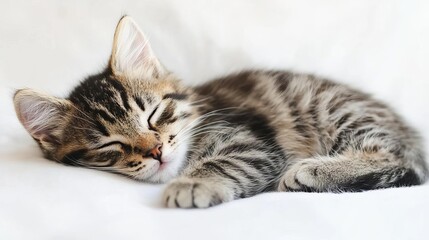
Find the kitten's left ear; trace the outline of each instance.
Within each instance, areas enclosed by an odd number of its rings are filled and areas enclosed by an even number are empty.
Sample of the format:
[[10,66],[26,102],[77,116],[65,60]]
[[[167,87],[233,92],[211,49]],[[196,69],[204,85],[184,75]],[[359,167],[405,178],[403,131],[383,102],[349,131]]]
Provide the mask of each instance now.
[[61,135],[65,125],[68,122],[72,105],[68,100],[58,98],[54,97],[28,89],[21,89],[16,92],[13,99],[16,113],[18,118],[26,130],[30,133],[33,138],[37,140],[43,149],[48,150],[52,150],[54,146],[60,144]]
[[154,55],[147,39],[132,18],[128,16],[123,16],[119,22],[116,28],[111,58],[110,61],[110,67],[115,75],[133,79],[152,78],[158,78],[167,72]]

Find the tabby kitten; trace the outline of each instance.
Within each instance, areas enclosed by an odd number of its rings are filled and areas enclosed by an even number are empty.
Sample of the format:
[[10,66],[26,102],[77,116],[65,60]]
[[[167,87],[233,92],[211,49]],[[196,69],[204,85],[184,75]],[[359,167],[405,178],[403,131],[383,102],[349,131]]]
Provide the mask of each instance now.
[[14,102],[17,115],[24,127],[38,143],[46,158],[68,165],[79,166],[119,173],[135,179],[151,182],[168,182],[163,199],[166,206],[181,208],[203,208],[269,191],[343,192],[416,185],[424,182],[428,172],[424,159],[420,138],[389,108],[368,95],[343,85],[309,75],[278,71],[246,71],[215,80],[193,88],[183,86],[175,75],[167,71],[154,55],[145,37],[133,20],[126,16],[119,21],[115,34],[111,58],[107,69],[100,74],[89,77],[76,87],[66,99],[49,96],[29,89],[18,90],[14,96]]

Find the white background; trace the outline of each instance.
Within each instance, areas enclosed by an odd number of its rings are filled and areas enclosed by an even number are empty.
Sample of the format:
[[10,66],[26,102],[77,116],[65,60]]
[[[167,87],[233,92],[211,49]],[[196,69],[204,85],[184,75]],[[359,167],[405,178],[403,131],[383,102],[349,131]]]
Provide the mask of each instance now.
[[44,160],[36,145],[19,124],[14,114],[11,99],[14,90],[23,87],[31,87],[59,96],[64,96],[83,78],[102,69],[108,60],[116,23],[123,14],[131,15],[146,33],[155,52],[165,66],[190,84],[198,84],[211,78],[246,68],[274,68],[313,73],[346,83],[371,93],[395,108],[429,140],[429,76],[429,2],[413,0],[405,1],[383,0],[270,0],[244,0],[92,1],[77,0],[73,1],[12,1],[0,0],[0,239],[241,239],[427,239],[429,186],[337,195],[333,194],[273,193],[234,202],[208,210],[163,210],[158,200],[164,186],[139,183],[114,175],[90,170],[66,167]]

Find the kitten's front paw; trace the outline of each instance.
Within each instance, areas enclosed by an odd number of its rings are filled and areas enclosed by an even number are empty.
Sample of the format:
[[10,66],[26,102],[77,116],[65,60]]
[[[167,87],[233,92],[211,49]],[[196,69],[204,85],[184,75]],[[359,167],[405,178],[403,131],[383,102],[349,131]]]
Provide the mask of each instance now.
[[175,180],[168,185],[164,193],[163,200],[166,206],[170,208],[205,208],[220,204],[220,203],[232,200],[234,195],[228,191],[217,184],[198,179],[185,178]]

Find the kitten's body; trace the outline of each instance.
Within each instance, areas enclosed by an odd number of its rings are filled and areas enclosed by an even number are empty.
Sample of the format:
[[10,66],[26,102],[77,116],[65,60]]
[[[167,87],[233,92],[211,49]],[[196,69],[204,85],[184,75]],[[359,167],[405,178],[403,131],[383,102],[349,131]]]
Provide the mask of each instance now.
[[167,72],[153,56],[141,33],[129,18],[124,18],[118,26],[110,66],[103,74],[90,77],[74,90],[67,100],[50,97],[27,90],[18,91],[14,98],[18,116],[25,127],[39,143],[47,157],[63,163],[117,172],[137,179],[155,182],[165,182],[173,179],[165,191],[164,200],[168,207],[206,207],[239,198],[247,197],[266,191],[355,191],[421,184],[426,178],[427,170],[419,138],[399,117],[383,104],[360,92],[341,85],[309,75],[277,71],[248,71],[229,76],[192,88],[183,87],[173,74]]

